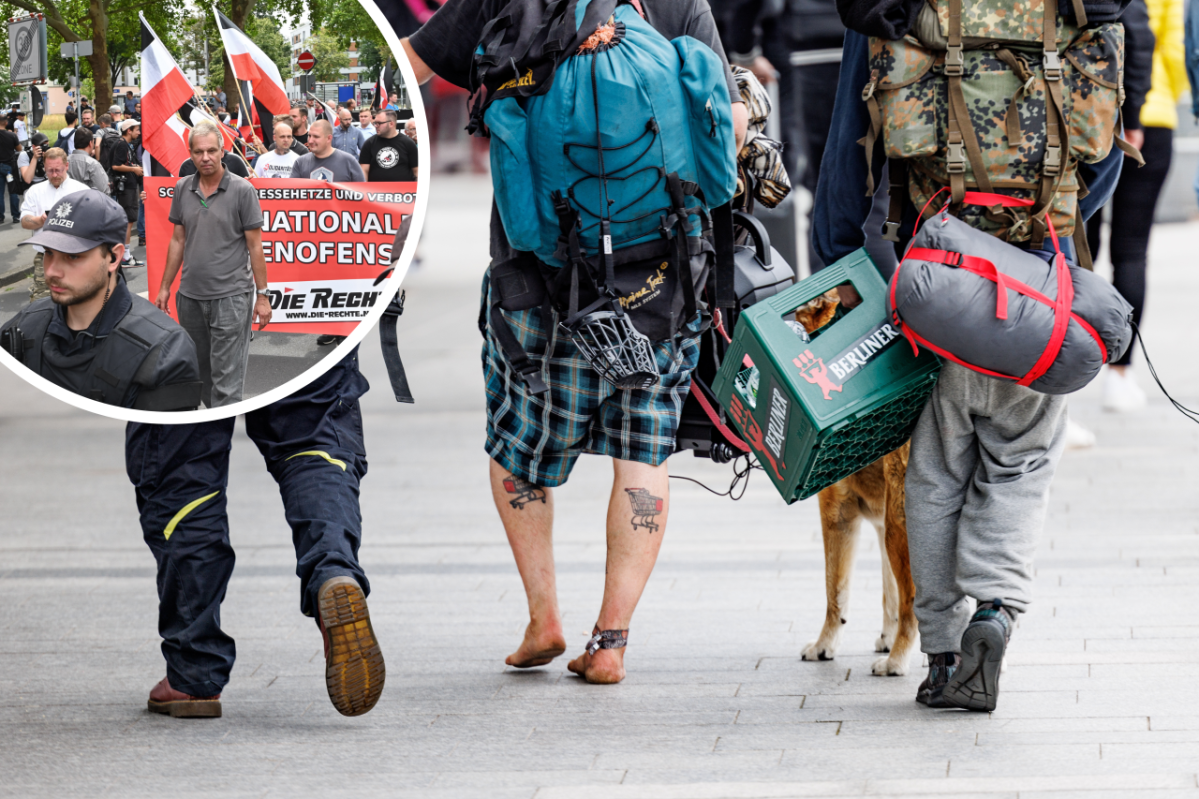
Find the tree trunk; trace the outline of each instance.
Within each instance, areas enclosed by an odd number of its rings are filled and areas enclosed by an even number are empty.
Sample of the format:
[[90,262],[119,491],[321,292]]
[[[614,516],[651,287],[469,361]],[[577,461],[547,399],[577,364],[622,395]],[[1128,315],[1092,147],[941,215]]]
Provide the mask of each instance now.
[[108,107],[113,103],[113,81],[111,77],[107,46],[107,35],[109,27],[109,18],[106,12],[108,0],[89,0],[88,15],[92,23],[92,39],[93,53],[88,58],[91,68],[94,85],[93,105],[97,110],[96,115],[106,112]]
[[[236,117],[235,109],[239,106],[239,91],[227,54],[224,58],[225,69],[223,87],[227,97],[227,109],[231,116]],[[255,4],[256,0],[232,0],[229,16],[230,20],[238,27],[244,31],[246,21],[249,17]]]

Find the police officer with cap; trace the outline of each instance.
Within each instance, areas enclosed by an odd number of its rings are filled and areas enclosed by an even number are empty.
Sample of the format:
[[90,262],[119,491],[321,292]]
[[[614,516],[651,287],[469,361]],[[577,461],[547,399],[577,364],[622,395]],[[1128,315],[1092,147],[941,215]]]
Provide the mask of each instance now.
[[163,411],[189,410],[199,406],[201,386],[195,346],[185,331],[150,302],[129,292],[120,264],[125,248],[126,214],[112,198],[90,189],[61,198],[49,209],[44,226],[21,245],[39,245],[45,249],[44,268],[50,296],[31,303],[0,329],[0,343],[12,356],[39,375],[79,395],[104,403],[142,410]]

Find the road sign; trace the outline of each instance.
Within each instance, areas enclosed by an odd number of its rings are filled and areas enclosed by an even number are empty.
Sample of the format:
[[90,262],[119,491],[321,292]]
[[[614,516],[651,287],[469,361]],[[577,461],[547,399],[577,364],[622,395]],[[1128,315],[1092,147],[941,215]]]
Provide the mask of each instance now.
[[47,78],[48,63],[47,52],[47,30],[44,16],[39,14],[10,19],[8,25],[11,84],[43,83]]
[[297,66],[306,72],[310,71],[316,66],[316,59],[310,51],[304,51],[297,57]]
[[61,54],[63,58],[87,57],[93,54],[93,44],[91,40],[85,40],[74,42],[65,42],[61,44]]

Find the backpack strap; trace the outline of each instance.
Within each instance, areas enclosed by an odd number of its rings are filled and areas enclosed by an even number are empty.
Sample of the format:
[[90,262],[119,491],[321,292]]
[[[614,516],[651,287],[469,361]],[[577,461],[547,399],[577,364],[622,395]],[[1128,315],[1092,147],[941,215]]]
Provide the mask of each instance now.
[[888,161],[888,189],[889,205],[882,238],[892,242],[899,242],[899,231],[902,220],[904,200],[907,196],[907,166],[904,160],[891,157]]
[[400,356],[396,329],[398,318],[403,313],[406,294],[402,291],[392,297],[379,322],[379,332],[382,352],[394,396],[397,402],[415,403],[409,387],[405,370]]
[[1045,0],[1043,8],[1043,72],[1047,98],[1046,109],[1046,141],[1041,173],[1041,180],[1035,203],[1031,211],[1032,229],[1031,245],[1036,249],[1042,246],[1046,230],[1047,215],[1062,179],[1067,171],[1065,160],[1069,154],[1063,150],[1063,133],[1066,129],[1062,87],[1063,73],[1060,55],[1057,50],[1056,35],[1057,0]]
[[961,21],[962,0],[949,0],[949,27],[947,40],[948,44],[944,64],[945,74],[948,78],[947,155],[947,170],[950,179],[951,201],[956,206],[964,201],[966,190],[966,164],[968,158],[976,186],[980,191],[990,193],[992,188],[983,160],[979,143],[971,122],[962,87],[964,60]]

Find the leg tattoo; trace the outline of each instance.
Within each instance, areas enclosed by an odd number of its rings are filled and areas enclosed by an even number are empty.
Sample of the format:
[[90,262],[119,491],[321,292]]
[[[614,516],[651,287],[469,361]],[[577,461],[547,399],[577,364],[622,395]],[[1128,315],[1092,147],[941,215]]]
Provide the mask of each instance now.
[[630,489],[626,488],[632,508],[632,525],[635,531],[638,527],[644,527],[651,533],[659,530],[659,526],[654,520],[657,515],[663,511],[663,499],[652,495],[645,489],[641,488]]
[[511,474],[502,482],[507,493],[514,495],[510,502],[511,507],[518,510],[523,510],[524,505],[539,500],[545,505],[546,499],[546,494],[544,489],[514,474]]

